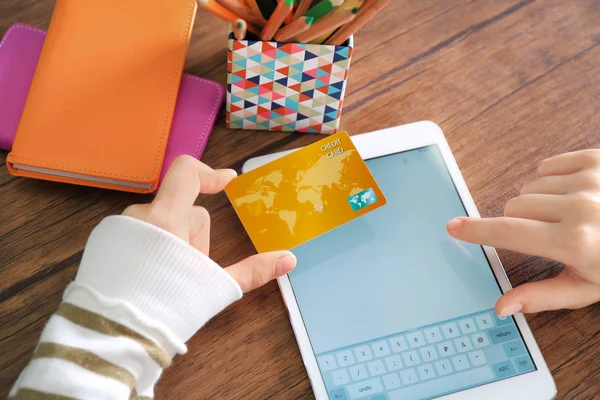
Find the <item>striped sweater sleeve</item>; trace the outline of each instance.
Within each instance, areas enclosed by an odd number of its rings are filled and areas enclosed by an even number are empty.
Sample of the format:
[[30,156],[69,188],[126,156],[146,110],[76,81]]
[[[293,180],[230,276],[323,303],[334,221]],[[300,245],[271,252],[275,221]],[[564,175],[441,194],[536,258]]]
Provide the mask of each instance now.
[[88,241],[76,279],[66,288],[61,305],[46,325],[31,359],[18,378],[9,395],[9,399],[116,399],[153,398],[153,389],[163,370],[170,365],[173,357],[186,352],[185,342],[210,319],[242,295],[240,287],[220,266],[179,238],[157,227],[129,217],[112,216],[103,220],[93,231]]

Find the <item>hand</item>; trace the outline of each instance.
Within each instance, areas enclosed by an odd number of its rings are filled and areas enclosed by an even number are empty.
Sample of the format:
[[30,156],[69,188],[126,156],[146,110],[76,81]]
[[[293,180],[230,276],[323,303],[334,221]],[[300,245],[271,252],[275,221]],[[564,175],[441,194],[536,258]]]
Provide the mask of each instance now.
[[[147,222],[165,230],[177,236],[208,256],[210,245],[210,217],[208,211],[203,207],[194,205],[199,193],[210,194],[215,194],[221,191],[238,174],[233,170],[214,170],[190,156],[181,156],[175,159],[166,175],[154,200],[151,204],[141,204],[129,206],[122,214]],[[288,251],[277,251],[253,256],[225,269],[236,281],[245,293],[257,288],[278,277],[287,274],[296,266],[296,257]]]
[[537,178],[523,187],[520,196],[512,199],[506,204],[504,217],[483,219],[471,218],[457,218],[448,222],[447,229],[451,236],[468,242],[486,245],[553,259],[565,264],[566,268],[555,278],[524,284],[506,293],[496,304],[496,312],[503,317],[520,312],[535,312],[567,308],[571,309],[583,307],[600,301],[600,150],[586,150],[560,155],[543,161],[537,171]]

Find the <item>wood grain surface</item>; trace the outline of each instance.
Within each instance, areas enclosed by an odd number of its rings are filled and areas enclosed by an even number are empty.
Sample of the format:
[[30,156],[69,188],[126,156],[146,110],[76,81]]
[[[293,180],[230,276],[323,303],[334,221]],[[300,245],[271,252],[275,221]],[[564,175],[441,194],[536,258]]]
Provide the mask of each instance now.
[[[517,194],[520,186],[531,178],[538,163],[545,158],[566,151],[600,146],[600,1],[470,0],[394,0],[385,11],[358,33],[341,127],[355,134],[425,119],[437,122],[444,131],[482,216],[501,215],[506,201]],[[4,397],[31,355],[42,328],[59,303],[65,286],[74,278],[88,234],[103,217],[121,212],[127,204],[150,201],[149,197],[12,177],[4,166],[7,153],[0,151],[0,396]],[[272,283],[248,295],[214,319],[189,342],[189,353],[179,356],[157,385],[158,399],[307,399],[314,398],[277,285]],[[527,317],[556,381],[559,399],[600,399],[600,303],[582,310],[549,312]],[[321,136],[226,130],[222,111],[202,160],[211,166],[238,168],[250,157],[309,144]],[[226,25],[201,10],[198,14],[185,71],[226,83]],[[224,266],[253,254],[253,247],[224,195],[198,198],[213,216],[212,257]],[[0,35],[15,21],[47,28],[55,2],[46,0],[0,0]],[[500,256],[514,285],[555,275],[563,266],[551,261],[500,251]]]

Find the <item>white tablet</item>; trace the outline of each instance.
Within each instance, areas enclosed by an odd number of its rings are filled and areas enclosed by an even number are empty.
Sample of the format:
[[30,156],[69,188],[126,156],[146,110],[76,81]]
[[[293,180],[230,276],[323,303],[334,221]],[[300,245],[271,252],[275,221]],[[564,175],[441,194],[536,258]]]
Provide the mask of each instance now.
[[[433,122],[420,122],[356,136],[352,139],[387,198],[387,205],[294,249],[299,264],[289,275],[279,279],[279,284],[316,398],[336,400],[404,400],[437,398],[462,400],[505,399],[549,400],[556,395],[556,386],[523,315],[501,319],[494,314],[494,306],[499,297],[511,287],[494,249],[460,242],[450,237],[445,230],[446,221],[458,216],[478,216],[477,210],[441,130]],[[251,159],[243,166],[245,172],[277,158],[288,152]]]

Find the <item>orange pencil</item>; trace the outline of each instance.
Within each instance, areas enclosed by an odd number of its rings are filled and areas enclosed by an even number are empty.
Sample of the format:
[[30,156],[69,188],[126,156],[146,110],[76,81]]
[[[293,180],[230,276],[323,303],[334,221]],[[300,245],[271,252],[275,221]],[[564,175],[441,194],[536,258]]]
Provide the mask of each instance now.
[[390,0],[368,0],[357,17],[351,22],[341,28],[324,43],[327,45],[343,45],[348,39],[351,36],[361,28],[389,3]]
[[286,17],[293,8],[294,0],[284,0],[279,2],[275,10],[269,19],[267,23],[263,29],[260,36],[262,41],[270,41],[283,23]]
[[312,27],[294,38],[299,43],[308,43],[319,37],[329,31],[336,29],[341,26],[349,23],[355,19],[361,8],[359,8],[340,10],[325,17],[319,20],[311,26]]
[[310,8],[312,4],[312,0],[301,0],[300,4],[298,6],[294,15],[294,19],[297,19],[304,15]]
[[[287,15],[284,21],[285,25],[289,25],[293,20],[294,14],[293,6],[292,9]],[[278,3],[285,0],[277,0]]]
[[198,0],[198,4],[206,10],[212,13],[218,17],[228,22],[233,23],[239,18],[238,16],[214,0]]
[[246,35],[247,29],[247,22],[240,18],[233,24],[233,29],[234,37],[238,40],[244,40]]
[[294,21],[290,24],[282,28],[275,34],[274,38],[276,42],[283,43],[305,31],[310,28],[315,18],[302,16]]
[[258,16],[248,7],[244,4],[236,0],[217,0],[222,6],[229,10],[240,18],[244,19],[248,23],[255,25],[262,28],[266,25],[266,20],[263,18]]

